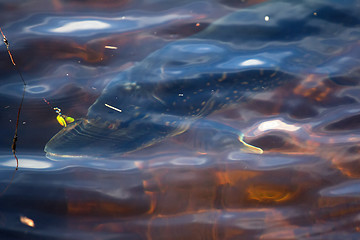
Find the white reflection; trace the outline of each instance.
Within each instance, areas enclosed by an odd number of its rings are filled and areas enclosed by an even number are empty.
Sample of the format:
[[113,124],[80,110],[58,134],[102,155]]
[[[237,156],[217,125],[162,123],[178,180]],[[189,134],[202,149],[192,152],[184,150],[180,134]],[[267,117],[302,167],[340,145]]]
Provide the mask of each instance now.
[[98,32],[111,31],[112,33],[138,30],[142,28],[160,24],[165,24],[169,21],[193,18],[192,15],[178,14],[168,14],[149,16],[144,16],[144,13],[132,13],[132,16],[110,17],[91,17],[87,16],[71,17],[47,17],[41,20],[41,22],[25,28],[25,32],[42,33],[70,34],[83,35],[88,35],[97,34]]
[[270,120],[272,121],[267,121],[262,123],[258,126],[258,130],[263,132],[269,130],[275,130],[273,129],[279,130],[292,131],[296,131],[300,129],[300,128],[301,127],[289,124],[288,124],[280,120]]
[[50,32],[61,33],[66,33],[78,31],[83,30],[92,30],[105,29],[110,28],[110,24],[101,21],[95,20],[88,20],[86,21],[79,21],[67,23],[64,25],[60,27],[50,30]]
[[265,64],[265,62],[257,59],[250,59],[245,61],[241,63],[240,62],[240,66],[254,66],[261,65]]
[[118,199],[129,199],[134,196],[126,189],[119,187],[121,188],[115,188],[112,190],[97,190],[100,194],[104,194],[110,197]]
[[110,49],[115,50],[119,48],[115,46],[106,45],[105,47],[106,49]]
[[214,45],[201,43],[202,44],[187,44],[183,46],[176,46],[178,47],[180,51],[185,52],[202,54],[203,53],[220,53],[224,51],[223,49],[219,47]]
[[36,85],[34,86],[27,86],[26,91],[27,92],[32,94],[36,94],[45,93],[49,91],[50,89],[50,87],[46,85]]
[[87,159],[86,157],[85,160],[81,162],[80,166],[87,166],[100,170],[105,170],[122,171],[126,171],[131,170],[138,169],[137,162],[124,160],[118,162],[110,161],[106,161],[102,159],[94,159],[93,161],[89,161],[88,157]]
[[[48,162],[41,161],[30,159],[22,158],[20,159],[19,157],[19,168],[23,168],[40,169],[44,169],[52,167],[52,163]],[[13,159],[7,161],[2,163],[1,165],[4,166],[12,167],[16,167],[16,161]]]
[[309,165],[317,164],[320,160],[312,155],[296,156],[285,154],[274,154],[266,156],[267,155],[260,155],[256,156],[239,152],[230,152],[226,160],[231,161],[236,161],[238,166],[244,169],[253,170],[262,170],[262,171],[288,168],[292,166]]
[[274,66],[274,63],[277,64],[273,59],[270,60],[261,56],[258,57],[260,58],[252,58],[255,56],[245,56],[241,57],[234,57],[227,61],[218,65],[217,67],[223,69],[237,69],[240,67],[253,67],[262,66],[262,68],[265,68]]
[[177,165],[187,166],[192,165],[201,165],[207,162],[208,161],[204,158],[190,157],[180,157],[171,161],[172,164]]
[[257,217],[255,213],[254,216],[251,216],[251,215],[247,218],[248,217],[243,217],[234,221],[233,224],[239,228],[242,229],[253,230],[257,230],[264,229],[266,225],[265,224],[263,218]]

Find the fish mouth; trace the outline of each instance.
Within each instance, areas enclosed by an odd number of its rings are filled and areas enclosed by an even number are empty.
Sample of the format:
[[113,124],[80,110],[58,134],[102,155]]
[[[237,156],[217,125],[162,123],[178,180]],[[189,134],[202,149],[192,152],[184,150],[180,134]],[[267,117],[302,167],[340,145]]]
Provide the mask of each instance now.
[[46,156],[49,156],[51,158],[62,157],[66,158],[71,157],[71,158],[81,156],[78,143],[80,143],[86,139],[81,139],[81,134],[76,134],[84,131],[78,131],[82,129],[81,125],[84,125],[86,120],[82,119],[79,119],[68,125],[61,130],[49,140],[44,149]]
[[[154,124],[150,122],[140,120],[129,123],[116,120],[114,122],[106,121],[100,118],[94,119],[87,119],[83,118],[75,121],[65,127],[52,137],[46,145],[44,150],[49,158],[71,158],[94,157],[99,157],[104,158],[131,152],[154,143],[156,139],[160,139],[162,135],[158,131],[154,131]],[[164,130],[164,125],[163,128],[159,128],[155,130]]]
[[106,155],[107,153],[111,153],[117,150],[121,151],[121,148],[116,148],[118,145],[117,139],[121,139],[118,129],[111,128],[112,125],[107,122],[102,122],[98,120],[79,119],[65,127],[52,137],[46,145],[44,150],[49,158],[79,158],[89,156],[95,156]]

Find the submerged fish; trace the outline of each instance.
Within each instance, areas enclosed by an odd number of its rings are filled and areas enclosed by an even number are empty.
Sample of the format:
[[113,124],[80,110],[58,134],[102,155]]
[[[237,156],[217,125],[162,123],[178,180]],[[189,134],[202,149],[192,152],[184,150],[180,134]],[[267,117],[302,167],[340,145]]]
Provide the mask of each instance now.
[[[215,111],[246,100],[255,93],[265,91],[298,79],[304,72],[334,75],[339,75],[344,68],[338,68],[350,59],[340,59],[343,49],[337,49],[336,58],[329,51],[339,45],[352,44],[356,39],[348,40],[347,36],[359,23],[356,13],[351,7],[354,1],[349,1],[339,4],[334,1],[299,1],[295,3],[287,1],[271,1],[235,12],[215,22],[202,32],[188,38],[171,43],[153,53],[130,69],[120,73],[104,90],[101,95],[89,109],[86,117],[73,122],[56,134],[46,145],[45,150],[50,155],[101,155],[130,152],[151,145],[168,137],[183,133],[195,122],[202,128],[215,129],[223,143],[229,142],[251,151],[261,153],[261,149],[249,145],[245,143],[239,130],[203,118]],[[345,10],[347,18],[342,22],[331,18],[344,15]],[[348,62],[346,66],[349,70],[356,65]]]

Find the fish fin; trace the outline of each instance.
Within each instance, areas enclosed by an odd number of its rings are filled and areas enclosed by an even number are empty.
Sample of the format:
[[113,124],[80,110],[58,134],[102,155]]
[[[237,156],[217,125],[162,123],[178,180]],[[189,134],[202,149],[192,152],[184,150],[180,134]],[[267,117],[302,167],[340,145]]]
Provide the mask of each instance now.
[[257,147],[254,146],[247,143],[243,140],[243,135],[240,135],[238,139],[239,139],[239,140],[244,146],[245,147],[241,149],[241,150],[248,153],[263,154],[263,150],[261,148]]

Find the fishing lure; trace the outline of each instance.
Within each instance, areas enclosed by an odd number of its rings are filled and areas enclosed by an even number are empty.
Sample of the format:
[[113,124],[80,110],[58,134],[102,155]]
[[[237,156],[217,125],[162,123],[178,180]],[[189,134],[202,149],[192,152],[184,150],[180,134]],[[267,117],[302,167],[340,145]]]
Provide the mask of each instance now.
[[68,124],[74,122],[74,118],[67,116],[61,113],[61,109],[57,107],[54,108],[54,109],[57,114],[58,114],[57,119],[58,122],[61,126],[66,127],[67,125]]

